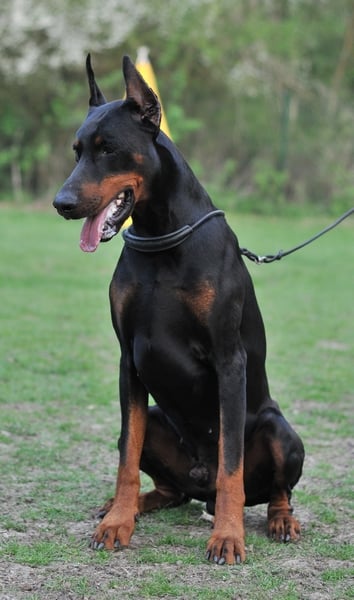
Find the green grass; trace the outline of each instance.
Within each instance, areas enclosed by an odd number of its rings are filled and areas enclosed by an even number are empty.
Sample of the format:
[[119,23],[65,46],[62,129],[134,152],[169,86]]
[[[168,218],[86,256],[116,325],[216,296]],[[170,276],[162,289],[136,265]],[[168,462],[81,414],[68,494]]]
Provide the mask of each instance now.
[[[200,519],[202,506],[197,503],[141,517],[130,549],[123,553],[94,553],[86,548],[95,524],[92,512],[113,493],[117,459],[116,440],[119,433],[118,374],[119,350],[109,319],[108,286],[121,246],[120,236],[91,255],[84,254],[77,248],[81,223],[63,221],[52,211],[0,208],[1,229],[0,244],[1,333],[0,338],[0,492],[2,500],[0,519],[0,592],[14,599],[38,600],[60,598],[192,598],[305,600],[317,593],[328,599],[352,598],[351,583],[354,552],[350,531],[353,508],[352,450],[354,382],[354,335],[353,222],[348,221],[310,247],[278,263],[258,267],[248,262],[265,322],[268,341],[268,371],[272,392],[304,440],[307,453],[304,475],[294,495],[294,504],[304,529],[300,544],[282,546],[269,542],[265,536],[265,508],[246,510],[248,560],[240,567],[222,568],[204,563],[204,552],[211,525]],[[327,225],[327,219],[298,220],[229,215],[229,221],[238,233],[240,244],[262,255],[289,248]],[[141,478],[145,490],[149,487],[148,477]]]

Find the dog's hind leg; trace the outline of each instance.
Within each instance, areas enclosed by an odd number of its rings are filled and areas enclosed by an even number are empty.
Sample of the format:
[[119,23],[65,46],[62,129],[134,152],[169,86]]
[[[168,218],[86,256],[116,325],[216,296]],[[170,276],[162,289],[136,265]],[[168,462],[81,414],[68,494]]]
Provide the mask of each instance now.
[[175,489],[165,482],[154,479],[155,488],[149,492],[141,494],[139,497],[139,514],[140,514],[163,508],[172,508],[191,501],[189,497]]
[[190,498],[180,489],[181,481],[185,477],[185,473],[191,468],[191,458],[184,445],[180,440],[177,432],[164,414],[157,406],[149,407],[149,415],[140,466],[141,470],[151,477],[155,485],[155,489],[139,495],[139,514],[164,507],[173,507],[187,502]]
[[159,407],[155,406],[149,408],[149,414],[147,427],[140,466],[141,470],[150,476],[154,481],[155,489],[139,496],[139,512],[141,513],[164,507],[174,507],[187,502],[193,497],[201,499],[208,494],[209,486],[214,484],[210,466],[199,461],[191,447],[181,436],[174,426]]
[[268,507],[268,533],[271,538],[281,542],[296,541],[300,536],[300,525],[293,515],[293,509],[290,503],[292,490],[295,485],[301,476],[304,457],[304,449],[301,440],[287,422],[282,415],[278,415],[276,421],[272,423],[274,428],[269,440],[270,449],[275,467],[272,490]]
[[[186,503],[193,497],[207,497],[208,484],[211,483],[210,470],[207,466],[199,462],[186,442],[182,439],[177,430],[159,407],[155,406],[148,408],[148,416],[145,436],[140,463],[140,469],[152,478],[155,489],[139,495],[138,510],[139,514],[166,507],[174,507]],[[98,511],[96,516],[101,519],[108,513],[114,503],[112,497]]]
[[[141,514],[163,508],[172,508],[188,502],[190,498],[161,479],[153,478],[155,489],[139,495],[138,506],[138,512]],[[97,512],[95,515],[98,518],[102,518],[109,512],[112,507],[114,498],[110,498]]]
[[277,408],[269,408],[261,412],[257,420],[255,428],[246,443],[245,462],[245,480],[246,504],[250,505],[268,502],[268,533],[270,537],[278,541],[296,541],[300,534],[300,526],[297,520],[292,515],[293,509],[290,503],[291,497],[291,492],[301,475],[304,456],[304,448],[300,439]]

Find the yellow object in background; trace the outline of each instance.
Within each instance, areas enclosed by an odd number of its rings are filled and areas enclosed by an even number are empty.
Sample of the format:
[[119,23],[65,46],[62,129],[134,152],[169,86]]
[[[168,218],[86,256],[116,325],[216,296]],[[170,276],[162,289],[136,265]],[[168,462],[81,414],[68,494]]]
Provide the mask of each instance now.
[[[171,138],[170,132],[159,93],[156,78],[151,64],[149,58],[149,48],[143,46],[138,49],[137,55],[137,59],[135,65],[138,70],[148,85],[157,95],[159,99],[161,107],[161,123],[160,128],[165,134]],[[128,227],[132,224],[131,217],[124,222],[123,229]]]
[[163,132],[171,138],[171,135],[166,118],[158,89],[156,78],[151,64],[149,58],[149,48],[143,46],[138,49],[137,55],[137,59],[135,65],[138,70],[148,85],[157,95],[159,99],[161,106],[161,125],[160,127]]

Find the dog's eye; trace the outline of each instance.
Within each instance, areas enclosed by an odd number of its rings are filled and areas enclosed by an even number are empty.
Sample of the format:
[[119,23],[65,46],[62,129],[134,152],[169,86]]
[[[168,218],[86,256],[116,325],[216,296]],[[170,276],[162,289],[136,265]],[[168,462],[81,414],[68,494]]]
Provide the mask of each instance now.
[[101,136],[97,136],[94,141],[94,151],[97,157],[97,158],[108,155],[113,153],[113,149],[112,148]]
[[113,152],[111,148],[108,145],[104,144],[103,143],[100,149],[102,155],[107,155],[112,153]]

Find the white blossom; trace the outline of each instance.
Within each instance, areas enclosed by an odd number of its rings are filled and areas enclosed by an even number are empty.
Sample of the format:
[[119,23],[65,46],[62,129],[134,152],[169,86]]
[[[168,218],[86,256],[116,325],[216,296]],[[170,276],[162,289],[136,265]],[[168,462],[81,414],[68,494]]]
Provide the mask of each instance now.
[[122,43],[145,13],[147,4],[142,0],[134,0],[134,5],[128,0],[2,0],[0,12],[0,70],[19,75],[28,74],[35,70],[38,64],[47,64],[54,67],[64,64],[81,63],[86,52],[102,50]]

